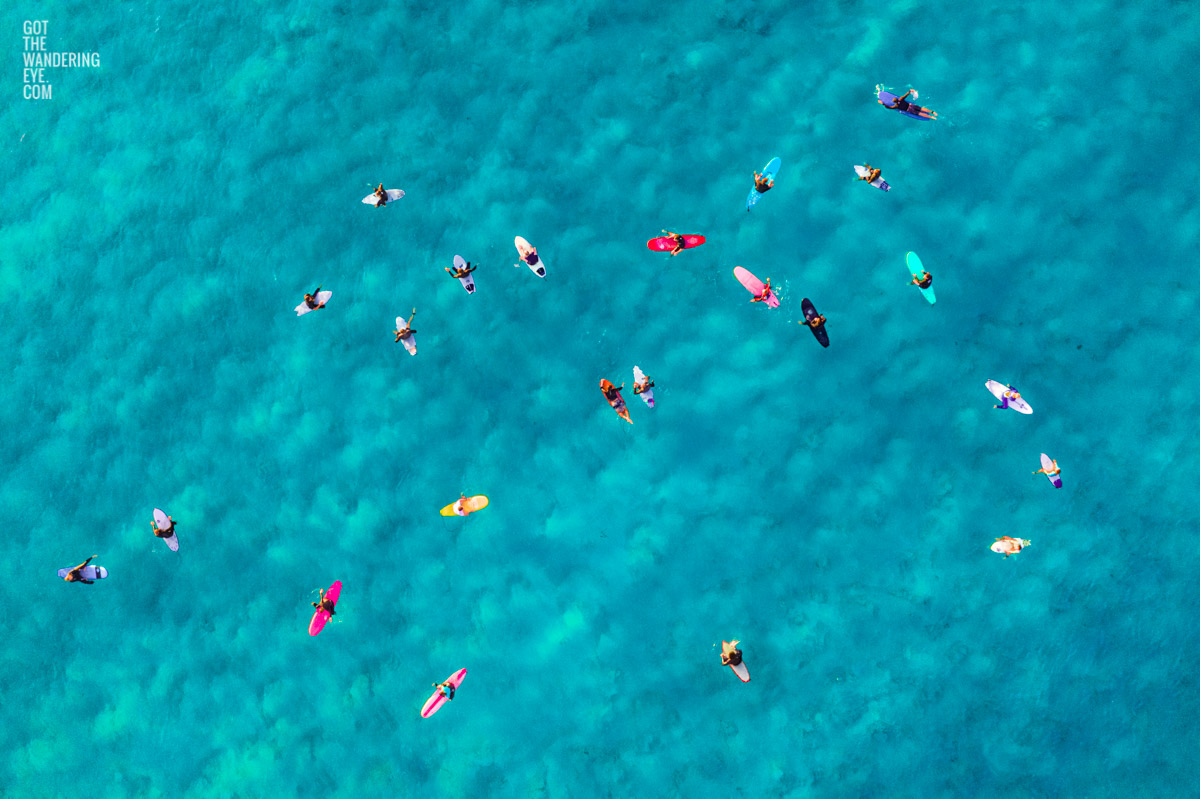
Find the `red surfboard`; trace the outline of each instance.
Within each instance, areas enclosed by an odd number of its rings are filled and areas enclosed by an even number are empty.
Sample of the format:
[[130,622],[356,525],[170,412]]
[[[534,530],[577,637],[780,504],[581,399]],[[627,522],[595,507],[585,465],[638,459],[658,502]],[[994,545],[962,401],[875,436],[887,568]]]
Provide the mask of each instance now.
[[[318,607],[311,620],[309,628],[309,634],[314,637],[319,633],[331,617],[328,611]],[[335,581],[324,594],[324,597],[329,598],[336,606],[342,585],[341,581]]]
[[[663,236],[650,239],[647,243],[648,248],[653,251],[665,252],[669,252],[675,249],[676,244],[673,238]],[[701,235],[683,235],[684,241],[683,248],[686,249],[698,246],[705,243],[706,239]]]

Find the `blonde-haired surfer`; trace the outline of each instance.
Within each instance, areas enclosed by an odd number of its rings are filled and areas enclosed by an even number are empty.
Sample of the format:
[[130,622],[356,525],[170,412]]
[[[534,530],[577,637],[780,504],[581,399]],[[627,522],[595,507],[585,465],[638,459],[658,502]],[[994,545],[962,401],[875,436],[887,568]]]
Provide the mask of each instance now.
[[1061,475],[1061,469],[1058,467],[1056,459],[1052,459],[1052,467],[1049,469],[1043,468],[1032,472],[1032,474],[1044,474],[1050,477]]
[[741,650],[736,648],[740,641],[734,640],[729,642],[722,642],[722,646],[721,661],[723,666],[739,666],[742,662],[742,654]]

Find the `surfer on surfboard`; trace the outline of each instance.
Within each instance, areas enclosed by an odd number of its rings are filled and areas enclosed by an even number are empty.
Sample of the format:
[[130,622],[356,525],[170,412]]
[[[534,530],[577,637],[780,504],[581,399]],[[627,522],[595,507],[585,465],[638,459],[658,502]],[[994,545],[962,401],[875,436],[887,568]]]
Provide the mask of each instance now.
[[387,191],[384,188],[382,183],[380,183],[374,193],[374,195],[378,201],[375,207],[379,208],[385,206],[388,201]]
[[928,289],[932,283],[932,275],[927,270],[923,270],[922,276],[913,275],[909,285],[915,284],[922,289]]
[[1021,399],[1021,395],[1015,388],[1010,385],[1006,384],[1006,388],[1010,390],[1004,392],[1001,398],[1002,404],[992,406],[997,409],[1006,409],[1010,407],[1009,404],[1010,400],[1016,400]]
[[448,680],[441,683],[433,684],[431,685],[443,696],[445,696],[448,701],[452,701],[456,690],[455,686],[453,685]]
[[824,326],[827,321],[823,314],[818,314],[818,315],[809,320],[800,321],[801,324],[806,324],[814,330],[817,330]]
[[306,293],[304,296],[304,302],[307,307],[314,310],[325,307],[325,302],[318,302],[316,298],[320,294],[321,288],[320,285],[311,293]]
[[[655,384],[649,377],[644,375],[645,378],[643,382],[639,383],[635,383],[633,390],[635,394],[642,394],[643,392],[653,388]],[[606,391],[606,397],[608,396]]]
[[678,234],[664,230],[661,230],[663,234],[674,241],[674,249],[670,251],[669,255],[674,256],[682,252],[685,246],[685,238],[682,234]]
[[320,601],[309,603],[319,611],[323,610],[328,613],[330,617],[336,615],[335,610],[336,602],[325,595],[324,589],[319,589],[321,596]]
[[1052,465],[1050,469],[1044,468],[1032,472],[1032,474],[1044,474],[1052,478],[1060,475],[1062,470],[1058,467],[1056,459],[1051,460]]
[[166,529],[160,529],[156,523],[152,521],[152,528],[154,531],[155,536],[166,539],[170,538],[174,535],[175,527],[175,523],[172,517],[168,515],[167,518],[169,525]]
[[[532,267],[537,265],[539,260],[536,247],[531,246],[529,251],[527,253],[520,255],[520,258],[528,265]],[[513,266],[520,266],[520,263]]]
[[416,310],[414,307],[409,318],[402,329],[394,331],[395,335],[396,335],[395,342],[399,342],[403,339],[407,339],[417,332],[411,328],[412,319],[415,317]]
[[[904,95],[894,98],[894,104],[889,104],[880,102],[887,108],[911,114],[926,119],[937,119],[937,113],[927,108],[920,107],[914,103],[909,103],[906,98],[911,94],[914,94],[914,89],[909,89]],[[882,88],[881,86],[877,88],[877,94]]]
[[873,168],[868,164],[863,164],[867,174],[859,176],[857,180],[863,180],[869,183],[872,182],[881,176],[881,170]]
[[476,270],[477,266],[472,266],[470,262],[466,262],[466,266],[461,268],[457,267],[453,269],[444,266],[444,270],[448,272],[453,278],[463,278],[468,276],[472,272]]
[[92,584],[96,581],[87,579],[82,576],[81,571],[97,556],[93,555],[81,564],[69,570],[63,580],[70,582],[81,582],[85,584]]
[[763,286],[762,292],[752,297],[751,302],[766,302],[771,296],[771,278],[768,277]]
[[1006,559],[1009,555],[1018,553],[1026,546],[1030,545],[1032,541],[1023,539],[1006,536],[995,539],[990,548],[993,552],[999,553],[1003,553]]
[[735,640],[730,642],[722,642],[722,646],[721,661],[723,666],[736,666],[741,664],[743,659],[741,650],[736,648],[739,641]]
[[754,174],[755,190],[759,193],[764,193],[773,187],[773,177],[769,178],[764,178],[761,173],[755,171]]
[[615,386],[610,382],[606,380],[602,382],[601,387],[605,397],[611,404],[621,400],[620,392],[625,387],[623,382],[619,388]]

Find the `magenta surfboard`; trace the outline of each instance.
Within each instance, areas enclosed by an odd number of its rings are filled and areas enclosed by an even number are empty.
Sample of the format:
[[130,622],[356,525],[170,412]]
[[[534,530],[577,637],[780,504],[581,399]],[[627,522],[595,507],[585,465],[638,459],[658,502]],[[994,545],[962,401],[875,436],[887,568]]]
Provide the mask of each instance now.
[[[736,278],[742,285],[756,297],[761,295],[764,288],[765,284],[754,275],[742,267],[738,266],[733,270]],[[773,288],[769,293],[765,302],[768,307],[773,308],[779,307],[780,303],[775,293]]]
[[[439,690],[435,690],[434,694],[425,703],[421,711],[421,718],[428,718],[437,712],[449,699]],[[449,678],[447,681],[455,690],[460,686],[467,672],[467,668],[462,668]]]
[[[331,618],[330,614],[322,608],[318,608],[311,619],[309,627],[309,632],[310,636],[316,636]],[[335,581],[324,594],[324,597],[328,598],[336,605],[339,598],[342,585],[341,581]]]
[[[648,248],[653,251],[665,252],[669,252],[675,249],[676,244],[673,238],[663,236],[650,239],[647,243]],[[706,240],[704,236],[700,235],[683,235],[683,250],[704,244]]]

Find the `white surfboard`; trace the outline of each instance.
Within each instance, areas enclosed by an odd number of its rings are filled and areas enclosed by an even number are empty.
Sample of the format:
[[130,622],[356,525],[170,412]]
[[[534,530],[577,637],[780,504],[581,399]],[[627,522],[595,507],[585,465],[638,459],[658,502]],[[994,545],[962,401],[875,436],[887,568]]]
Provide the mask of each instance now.
[[[164,511],[156,507],[153,512],[155,528],[162,531],[170,529],[171,523]],[[178,551],[179,545],[177,534],[173,534],[168,538],[161,539],[166,543],[170,550],[174,552]]]
[[[881,175],[874,180],[870,181],[870,185],[885,191],[890,191],[890,186],[887,182],[883,180]],[[866,177],[869,173],[867,169],[861,165],[854,165],[854,169],[860,178]]]
[[746,664],[743,662],[735,666],[730,664],[730,667],[743,683],[748,683],[750,680],[750,676]]
[[[406,195],[403,190],[395,189],[387,189],[385,192],[389,203],[402,198]],[[362,203],[378,207],[379,203],[379,198],[373,193],[362,199]]]
[[[985,382],[988,389],[998,400],[1002,400],[1004,393],[1010,390],[1007,386],[991,379]],[[1032,409],[1030,405],[1023,399],[1009,399],[1008,404],[1009,408],[1023,414],[1032,414]]]
[[[471,294],[475,293],[475,284],[472,273],[458,279],[463,286],[467,293]],[[456,270],[467,268],[467,262],[459,255],[455,255],[453,260],[454,266]]]
[[[415,332],[404,338],[399,339],[411,356],[417,354],[417,346],[415,340]],[[403,330],[406,325],[406,320],[402,317],[396,317],[395,326],[396,331]]]
[[332,296],[332,291],[322,291],[317,294],[315,299],[319,308],[310,308],[307,304],[303,302],[295,308],[296,314],[301,316],[318,309],[326,304]]
[[[653,389],[647,389],[638,394],[649,408],[653,408],[655,404],[653,394]],[[645,375],[636,364],[633,368],[634,384],[642,383],[645,379]]]
[[525,264],[540,277],[544,278],[546,274],[545,262],[538,253],[538,261],[534,264],[529,264],[524,260],[526,255],[534,250],[527,240],[520,236],[516,236],[514,240],[516,247],[521,258],[521,263],[513,265],[518,267],[522,264]]

